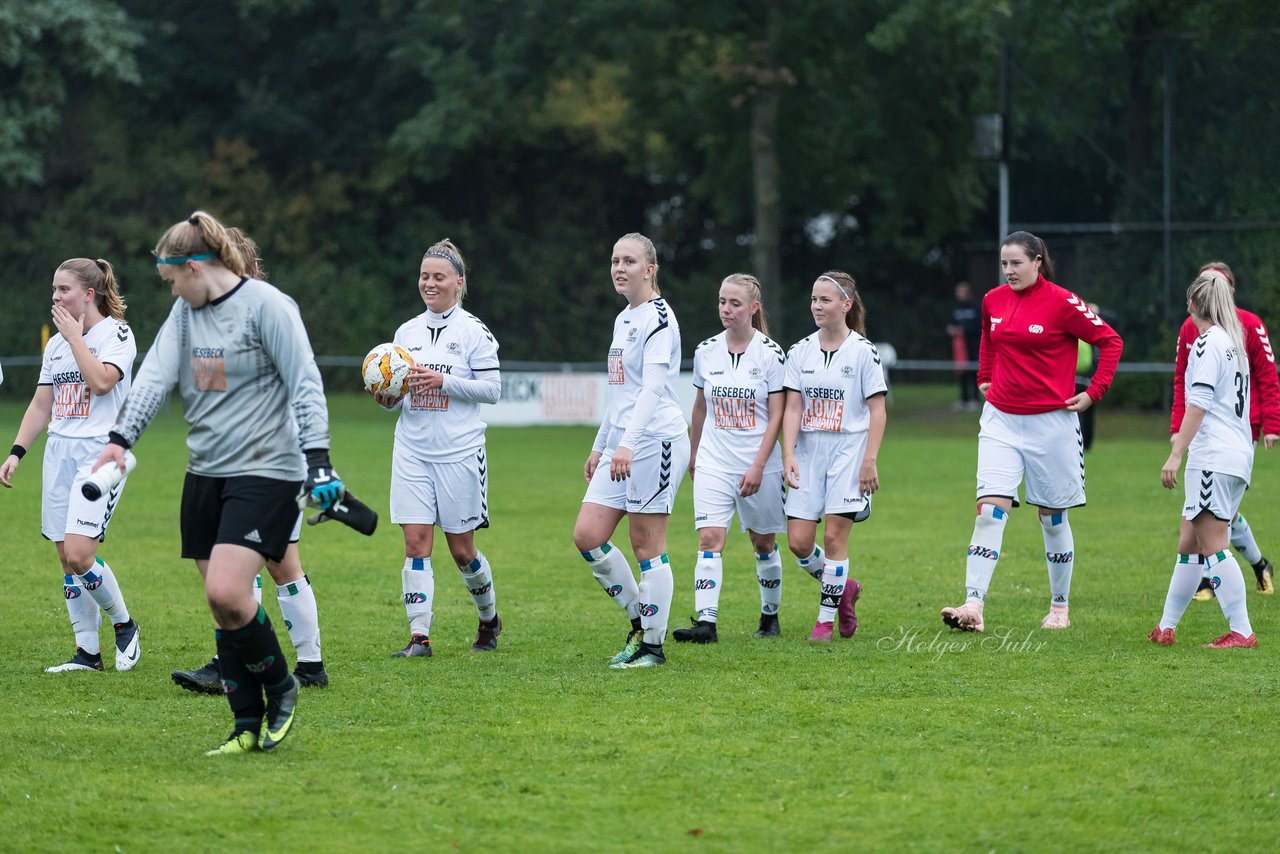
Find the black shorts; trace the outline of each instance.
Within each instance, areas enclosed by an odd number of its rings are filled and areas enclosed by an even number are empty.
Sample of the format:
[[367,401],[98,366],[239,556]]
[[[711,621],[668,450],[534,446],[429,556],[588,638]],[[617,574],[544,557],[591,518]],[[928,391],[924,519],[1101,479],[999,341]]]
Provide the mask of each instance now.
[[282,560],[299,514],[298,500],[303,488],[303,481],[286,481],[256,476],[217,478],[187,473],[183,490],[180,522],[183,559],[208,560],[215,544],[234,544],[255,550],[270,560]]

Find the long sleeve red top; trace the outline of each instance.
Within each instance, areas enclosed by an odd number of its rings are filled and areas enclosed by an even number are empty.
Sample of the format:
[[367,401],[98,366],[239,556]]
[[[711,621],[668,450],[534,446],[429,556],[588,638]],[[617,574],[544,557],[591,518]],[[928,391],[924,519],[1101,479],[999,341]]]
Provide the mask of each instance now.
[[[1237,307],[1237,312],[1244,334],[1244,341],[1250,368],[1250,421],[1254,442],[1263,434],[1280,435],[1280,377],[1277,373],[1276,357],[1265,325],[1257,315]],[[1175,364],[1171,433],[1176,433],[1180,428],[1185,411],[1185,376],[1190,350],[1199,333],[1194,321],[1189,316],[1180,329]]]
[[1074,396],[1078,340],[1098,346],[1100,359],[1087,392],[1095,403],[1103,397],[1113,378],[1124,346],[1121,337],[1076,295],[1040,276],[1035,283],[1018,292],[1005,283],[988,292],[983,301],[983,324],[979,358],[978,384],[990,383],[986,399],[999,410],[1012,414],[1036,414],[1064,409],[1068,399]]

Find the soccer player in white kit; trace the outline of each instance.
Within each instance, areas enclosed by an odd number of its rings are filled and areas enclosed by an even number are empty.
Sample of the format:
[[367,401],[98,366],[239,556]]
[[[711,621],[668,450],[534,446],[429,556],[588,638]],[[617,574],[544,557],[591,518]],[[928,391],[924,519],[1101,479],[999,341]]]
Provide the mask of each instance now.
[[[267,560],[267,568],[276,586],[278,606],[298,658],[293,673],[301,687],[326,687],[330,681],[322,661],[317,603],[309,578],[303,570],[298,546],[303,515],[299,512],[284,557],[280,560]],[[176,670],[171,673],[172,680],[182,688],[196,693],[223,694],[223,689],[216,651],[214,656],[205,664],[192,670]],[[267,280],[260,249],[254,240],[241,229],[231,226],[227,230],[228,239],[237,246],[248,266],[248,274],[252,279]],[[260,574],[255,579],[254,596],[260,606],[262,601],[262,583]]]
[[675,629],[673,637],[680,642],[711,643],[717,641],[718,604],[723,582],[723,554],[730,522],[736,510],[741,529],[747,531],[753,546],[761,601],[761,616],[755,637],[773,637],[779,634],[778,612],[781,599],[782,567],[775,536],[786,531],[781,455],[778,443],[784,405],[784,351],[767,334],[759,281],[752,275],[737,273],[724,278],[719,291],[719,317],[726,331],[702,342],[695,351],[693,384],[698,391],[693,408],[689,472],[694,481],[695,526],[699,533],[699,550],[694,576],[695,616],[692,627]]
[[432,557],[435,525],[444,532],[449,551],[478,612],[479,622],[472,652],[495,651],[502,624],[497,612],[492,572],[488,559],[475,545],[474,530],[489,527],[485,425],[480,416],[480,405],[497,403],[502,390],[497,341],[483,323],[460,306],[467,288],[465,262],[457,247],[446,239],[431,246],[421,260],[417,287],[427,310],[398,328],[393,340],[414,358],[406,395],[399,398],[381,392],[373,396],[386,410],[399,412],[394,441],[390,503],[392,521],[402,526],[405,545],[401,587],[411,635],[408,644],[393,657],[431,657],[430,637],[435,587]]
[[[666,663],[663,649],[673,592],[673,579],[665,543],[669,519],[690,454],[687,429],[675,389],[681,365],[680,332],[674,312],[658,290],[656,248],[643,234],[631,233],[620,238],[613,247],[610,267],[614,290],[629,303],[616,317],[608,357],[609,405],[583,470],[588,486],[574,528],[573,541],[604,590],[624,611],[631,623],[623,648],[610,660],[612,669],[648,668]],[[642,573],[638,585],[627,560],[609,540],[624,515],[628,518],[631,543]]]
[[[842,271],[827,271],[813,282],[810,306],[818,330],[792,346],[787,355],[785,385],[787,394],[782,430],[782,450],[785,479],[791,489],[786,500],[788,545],[803,569],[821,583],[818,617],[808,640],[815,643],[831,643],[837,615],[841,637],[849,638],[857,631],[856,602],[861,593],[861,583],[852,578],[848,544],[852,525],[870,516],[871,498],[880,485],[876,463],[886,424],[884,373],[875,346],[865,338],[865,311],[853,277]],[[818,521],[824,521],[823,547],[815,545]]]
[[1248,617],[1244,577],[1229,544],[1229,529],[1251,477],[1254,452],[1250,422],[1250,368],[1241,327],[1228,282],[1221,276],[1202,273],[1188,288],[1188,310],[1200,333],[1189,355],[1185,378],[1185,413],[1170,454],[1161,470],[1161,485],[1174,489],[1183,455],[1187,454],[1178,553],[1160,621],[1148,638],[1159,645],[1174,645],[1176,626],[1195,593],[1205,567],[1230,630],[1205,648],[1254,648],[1257,642]]
[[130,614],[111,566],[96,553],[122,494],[127,478],[98,501],[89,501],[80,493],[128,391],[137,344],[125,320],[125,308],[112,267],[107,261],[80,258],[64,261],[56,270],[52,285],[52,321],[58,330],[45,347],[37,388],[25,413],[10,454],[0,467],[0,483],[8,489],[28,447],[48,424],[43,463],[42,535],[54,543],[63,569],[64,595],[75,638],[75,653],[66,663],[46,668],[46,672],[104,669],[98,640],[101,615],[105,611],[115,630],[115,668],[121,672],[133,669],[140,655],[138,628]]

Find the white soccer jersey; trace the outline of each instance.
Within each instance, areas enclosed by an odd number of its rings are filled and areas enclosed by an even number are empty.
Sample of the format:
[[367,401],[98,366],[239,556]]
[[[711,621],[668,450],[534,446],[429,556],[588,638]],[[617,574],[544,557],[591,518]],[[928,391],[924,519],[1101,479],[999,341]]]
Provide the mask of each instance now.
[[[609,398],[604,423],[608,426],[605,447],[614,448],[629,431],[637,438],[641,435],[664,440],[688,434],[675,388],[681,365],[680,334],[675,314],[661,297],[656,297],[634,308],[624,308],[615,319],[614,332],[608,355]],[[651,417],[642,424],[632,424],[632,414],[644,384],[645,371],[661,371],[665,376],[659,401]]]
[[1188,448],[1187,468],[1241,477],[1246,483],[1250,480],[1254,451],[1250,423],[1249,378],[1245,373],[1246,367],[1227,334],[1221,327],[1212,326],[1197,338],[1190,353],[1185,379],[1186,402],[1206,411],[1206,416]]
[[122,377],[105,396],[94,395],[81,375],[70,345],[59,332],[50,339],[44,353],[38,384],[53,386],[54,396],[52,418],[48,431],[52,435],[80,438],[105,437],[111,429],[130,388],[132,368],[137,352],[135,339],[129,325],[110,317],[101,320],[82,335],[92,355],[105,364],[119,368]]
[[444,374],[443,388],[408,393],[400,405],[400,414],[395,433],[397,453],[408,453],[420,460],[434,462],[453,462],[472,456],[485,442],[486,423],[479,416],[480,403],[495,403],[502,393],[497,341],[481,321],[459,306],[441,315],[428,310],[402,325],[394,335],[394,343],[404,348],[418,365]]
[[817,331],[791,347],[786,359],[785,388],[801,392],[803,399],[800,429],[802,433],[818,431],[853,433],[868,431],[869,411],[865,399],[887,391],[879,356],[873,344],[854,331],[835,352],[822,351]]
[[[779,345],[756,329],[746,350],[738,355],[728,351],[727,331],[704,341],[698,346],[694,356],[693,384],[704,397],[707,413],[698,450],[697,465],[737,474],[744,473],[753,463],[768,425],[768,396],[783,390],[785,354]],[[765,465],[766,473],[782,469],[780,449],[776,442]]]

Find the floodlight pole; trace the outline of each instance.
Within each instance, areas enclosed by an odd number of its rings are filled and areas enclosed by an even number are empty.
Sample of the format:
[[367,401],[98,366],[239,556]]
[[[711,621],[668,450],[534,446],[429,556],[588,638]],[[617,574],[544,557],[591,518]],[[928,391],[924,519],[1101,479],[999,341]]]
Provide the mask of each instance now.
[[1010,90],[1011,86],[1009,62],[1009,46],[1004,42],[1001,46],[1001,58],[999,79],[1000,121],[1000,152],[998,168],[999,180],[999,215],[997,245],[1003,241],[1008,234],[1009,222],[1009,169],[1008,164],[1011,121],[1011,99]]
[[1173,187],[1173,138],[1174,54],[1172,41],[1165,40],[1164,47],[1163,151],[1163,193],[1162,208],[1163,230],[1163,262],[1164,270],[1163,307],[1164,321],[1169,322],[1173,319],[1172,302],[1172,209]]

